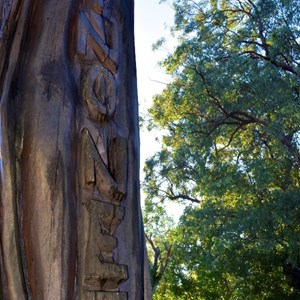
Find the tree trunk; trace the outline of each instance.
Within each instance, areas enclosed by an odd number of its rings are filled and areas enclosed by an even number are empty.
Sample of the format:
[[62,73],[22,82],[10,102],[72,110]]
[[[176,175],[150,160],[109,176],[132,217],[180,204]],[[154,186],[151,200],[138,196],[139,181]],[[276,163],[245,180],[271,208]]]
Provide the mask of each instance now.
[[0,108],[1,191],[0,216],[0,299],[54,299],[88,299],[98,300],[147,299],[148,284],[144,279],[144,242],[139,200],[139,143],[133,23],[133,0],[53,0],[45,1],[23,0],[1,0],[0,7],[0,92],[1,97]]

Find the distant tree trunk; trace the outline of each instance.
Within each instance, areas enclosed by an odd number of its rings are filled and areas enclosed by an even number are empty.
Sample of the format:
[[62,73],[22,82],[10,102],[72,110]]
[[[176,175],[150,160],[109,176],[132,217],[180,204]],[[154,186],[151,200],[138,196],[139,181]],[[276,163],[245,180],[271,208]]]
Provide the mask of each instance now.
[[27,299],[97,299],[147,299],[148,286],[144,279],[144,241],[139,202],[139,147],[135,60],[133,33],[133,0],[53,0],[45,1],[23,0],[1,0],[0,5],[0,116],[1,184],[0,223],[0,299],[18,300]]

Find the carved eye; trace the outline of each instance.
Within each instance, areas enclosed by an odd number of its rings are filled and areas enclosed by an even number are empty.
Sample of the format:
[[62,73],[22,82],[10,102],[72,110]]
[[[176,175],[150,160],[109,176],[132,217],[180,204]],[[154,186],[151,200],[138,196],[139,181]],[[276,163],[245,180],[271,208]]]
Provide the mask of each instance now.
[[101,68],[95,69],[92,68],[89,73],[87,73],[83,88],[83,95],[86,106],[89,112],[91,117],[95,120],[101,122],[109,120],[113,115],[115,111],[116,107],[116,83],[114,77],[107,71]]
[[115,101],[116,93],[114,83],[114,79],[109,80],[109,78],[107,78],[106,74],[102,73],[100,73],[95,80],[93,87],[93,91],[96,97],[101,104],[105,106],[109,109],[111,109],[115,106],[113,104]]
[[96,79],[93,86],[93,91],[96,97],[101,104],[105,105],[105,104],[110,102],[110,99],[109,99],[111,95],[110,91],[108,91],[107,81],[104,77],[103,74],[99,74]]

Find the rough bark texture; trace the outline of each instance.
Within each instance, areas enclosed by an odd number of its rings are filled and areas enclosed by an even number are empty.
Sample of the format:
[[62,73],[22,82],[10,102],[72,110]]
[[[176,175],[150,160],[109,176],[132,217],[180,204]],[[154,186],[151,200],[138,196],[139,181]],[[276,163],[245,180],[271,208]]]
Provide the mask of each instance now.
[[47,1],[29,0],[0,0],[0,109],[1,191],[0,216],[0,299],[18,300],[27,299],[78,299],[97,300],[150,299],[144,267],[144,241],[139,202],[139,149],[135,59],[133,35],[133,0],[51,0]]

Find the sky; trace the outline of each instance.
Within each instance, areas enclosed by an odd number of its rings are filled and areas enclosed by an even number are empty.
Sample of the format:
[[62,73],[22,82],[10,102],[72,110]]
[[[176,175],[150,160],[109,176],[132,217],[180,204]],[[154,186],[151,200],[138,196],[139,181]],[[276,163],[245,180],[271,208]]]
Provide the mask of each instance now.
[[[159,0],[135,0],[135,36],[136,56],[137,68],[138,88],[139,108],[141,116],[144,116],[150,106],[153,95],[160,93],[163,89],[165,85],[163,83],[169,81],[168,77],[158,65],[158,62],[167,55],[168,51],[166,50],[152,51],[152,46],[156,41],[162,37],[166,37],[167,41],[166,47],[171,52],[174,46],[174,41],[171,37],[169,28],[173,23],[174,16],[173,11],[168,3],[159,4]],[[141,130],[141,160],[142,166],[144,159],[154,153],[154,151],[159,149],[159,143],[155,143],[155,133],[151,134],[146,132],[146,130]]]
[[[170,35],[170,28],[173,24],[174,14],[170,4],[166,3],[159,4],[159,0],[135,0],[135,42],[136,52],[137,74],[138,87],[139,109],[141,117],[147,115],[147,110],[150,106],[154,95],[160,93],[170,79],[158,65],[158,62],[162,60],[170,52],[174,49],[176,42]],[[153,154],[160,149],[160,144],[155,138],[161,136],[159,132],[148,133],[146,129],[141,128],[140,132],[141,144],[141,181],[144,175],[142,170],[144,165],[145,159]],[[168,203],[167,210],[168,214],[173,217],[175,221],[178,220],[183,208],[182,206]],[[152,46],[156,41],[162,37],[166,38],[166,43],[163,50],[153,52]],[[145,196],[142,191],[142,203]]]

